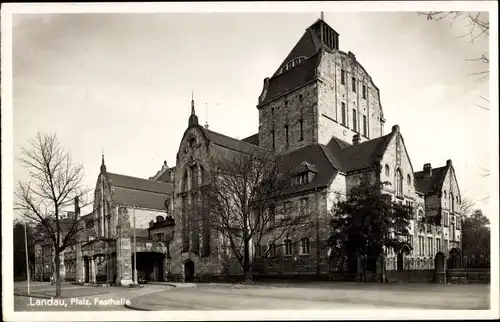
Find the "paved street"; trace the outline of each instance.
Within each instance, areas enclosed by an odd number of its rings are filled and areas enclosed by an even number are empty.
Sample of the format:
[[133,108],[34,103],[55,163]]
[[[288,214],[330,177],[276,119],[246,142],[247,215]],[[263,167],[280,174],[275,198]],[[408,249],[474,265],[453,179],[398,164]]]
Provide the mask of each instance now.
[[[125,306],[127,299],[129,302],[132,298],[170,289],[171,287],[164,285],[147,285],[142,288],[101,287],[84,286],[80,286],[68,284],[63,285],[62,299],[57,299],[54,301],[49,301],[50,297],[55,295],[55,287],[49,283],[37,283],[31,287],[31,293],[32,297],[15,295],[14,298],[14,311],[67,311],[71,310],[78,311],[105,311],[128,310]],[[26,294],[26,284],[15,283],[15,294]]]
[[[426,284],[379,284],[349,283],[285,283],[246,285],[238,284],[187,284],[179,283],[173,287],[165,285],[146,285],[142,288],[135,289],[115,287],[87,287],[65,284],[63,292],[64,298],[59,306],[44,302],[40,298],[21,296],[14,296],[15,311],[60,311],[129,310],[124,306],[142,310],[274,310],[328,309],[450,309],[469,310],[489,308],[490,285],[448,285]],[[48,297],[55,294],[55,288],[47,283],[32,286],[32,294]],[[16,294],[22,292],[25,286],[15,283]]]
[[192,288],[178,288],[132,299],[131,306],[149,310],[267,310],[320,309],[403,309],[407,308],[416,309],[489,309],[489,285],[447,285],[425,284],[408,284],[390,285],[354,283],[318,283],[312,284],[240,285],[200,284]]

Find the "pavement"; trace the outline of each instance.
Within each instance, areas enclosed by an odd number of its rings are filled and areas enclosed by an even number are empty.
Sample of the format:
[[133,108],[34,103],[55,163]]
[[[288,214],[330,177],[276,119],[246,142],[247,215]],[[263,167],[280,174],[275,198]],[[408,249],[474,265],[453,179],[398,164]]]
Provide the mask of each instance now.
[[63,284],[63,298],[50,302],[50,297],[55,295],[55,287],[49,283],[31,284],[31,296],[22,295],[26,290],[26,285],[15,283],[14,311],[118,311],[131,309],[144,311],[173,310],[306,310],[363,309],[444,309],[466,310],[489,309],[490,286],[478,284],[399,284],[311,282],[313,283],[263,283],[241,284],[203,283],[153,283],[144,285],[140,288],[83,286],[68,284]]
[[140,288],[116,287],[102,287],[73,285],[68,283],[62,284],[62,298],[52,299],[55,295],[55,286],[48,283],[31,284],[30,296],[27,293],[26,283],[15,283],[14,290],[14,311],[108,311],[129,310],[125,306],[133,298],[139,297],[167,290],[174,287],[166,284],[152,285],[146,285]]
[[162,291],[133,298],[126,307],[133,309],[146,311],[167,310],[299,310],[303,309],[318,310],[347,309],[428,309],[469,310],[490,309],[490,285],[464,285],[418,284],[334,283],[320,282],[318,283],[304,283],[254,284],[250,285],[240,284],[226,284],[206,283],[184,285],[167,291]]

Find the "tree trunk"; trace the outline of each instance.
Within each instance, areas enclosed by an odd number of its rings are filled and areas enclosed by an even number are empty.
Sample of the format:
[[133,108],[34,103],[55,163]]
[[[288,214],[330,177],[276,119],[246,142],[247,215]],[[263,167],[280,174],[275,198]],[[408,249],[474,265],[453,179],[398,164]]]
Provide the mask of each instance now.
[[247,240],[247,235],[248,234],[244,233],[245,242],[244,243],[243,266],[244,278],[244,282],[250,282],[252,279],[252,275],[250,271],[250,253],[249,240]]
[[60,266],[60,252],[59,247],[56,247],[55,250],[55,264],[56,286],[56,297],[61,297],[61,285]]

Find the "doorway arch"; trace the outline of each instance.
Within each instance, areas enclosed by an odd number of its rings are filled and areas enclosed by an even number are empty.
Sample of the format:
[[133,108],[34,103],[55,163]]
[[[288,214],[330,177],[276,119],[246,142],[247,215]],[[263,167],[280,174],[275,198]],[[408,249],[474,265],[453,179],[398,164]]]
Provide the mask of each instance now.
[[184,281],[187,282],[193,282],[194,276],[194,271],[195,267],[194,266],[194,262],[190,260],[189,260],[184,263]]

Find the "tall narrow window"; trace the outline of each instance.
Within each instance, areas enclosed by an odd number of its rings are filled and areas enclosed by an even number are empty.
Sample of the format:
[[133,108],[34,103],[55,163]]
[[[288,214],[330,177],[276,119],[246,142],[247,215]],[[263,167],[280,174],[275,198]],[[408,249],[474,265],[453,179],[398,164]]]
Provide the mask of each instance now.
[[290,239],[286,239],[284,242],[285,248],[285,256],[291,256],[292,254],[292,241]]
[[290,211],[291,207],[290,209],[290,203],[289,201],[285,201],[283,207],[283,218],[285,219],[289,219],[291,216]]
[[300,137],[299,141],[303,141],[303,120],[301,120],[303,119],[299,120],[299,125]]
[[367,120],[366,115],[363,115],[363,134],[366,138],[367,134]]
[[341,104],[341,111],[342,117],[341,122],[342,120],[342,125],[346,126],[346,105],[343,101]]
[[352,78],[352,91],[355,92],[356,92],[356,80],[353,76]]
[[301,241],[301,254],[305,255],[310,253],[310,242],[309,238],[302,238]]
[[403,177],[401,171],[398,169],[396,172],[396,193],[397,197],[403,197]]
[[442,251],[441,246],[441,239],[439,238],[436,239],[436,244],[437,252],[441,252]]
[[276,247],[274,242],[272,242],[268,244],[268,247],[269,257],[276,257],[277,253],[276,255]]
[[366,85],[363,85],[362,88],[362,98],[366,100],[367,96],[367,89]]
[[285,134],[286,146],[290,145],[289,144],[289,129],[288,125],[285,125]]
[[356,111],[354,108],[352,111],[353,115],[352,113],[352,120],[353,124],[352,125],[352,129],[357,132],[357,116]]
[[195,165],[191,167],[191,189],[196,189],[198,186],[198,167]]
[[341,72],[341,85],[345,85],[346,74],[345,70],[342,69]]
[[261,255],[261,247],[257,242],[254,246],[255,250],[255,257],[261,257],[262,253]]
[[272,141],[272,148],[274,151],[275,147],[275,131],[273,130],[271,131]]
[[300,205],[301,209],[300,210],[302,215],[306,215],[308,210],[308,198],[302,198],[300,201]]
[[275,226],[276,216],[275,205],[270,205],[269,208],[269,212],[268,225],[269,227],[273,227]]

